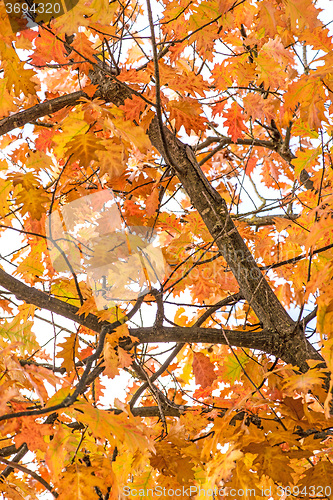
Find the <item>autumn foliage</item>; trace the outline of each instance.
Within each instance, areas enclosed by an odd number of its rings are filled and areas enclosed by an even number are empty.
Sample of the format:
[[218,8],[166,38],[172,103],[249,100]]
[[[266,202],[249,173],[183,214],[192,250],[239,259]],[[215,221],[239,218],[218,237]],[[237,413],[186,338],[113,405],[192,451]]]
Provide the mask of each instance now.
[[3,499],[111,500],[121,498],[205,498],[214,492],[215,498],[333,499],[332,401],[333,339],[333,145],[333,47],[328,16],[312,0],[159,0],[79,0],[71,10],[48,20],[31,8],[29,23],[19,8],[15,16],[8,13],[8,4],[0,2],[0,136],[1,146],[0,169],[0,491]]

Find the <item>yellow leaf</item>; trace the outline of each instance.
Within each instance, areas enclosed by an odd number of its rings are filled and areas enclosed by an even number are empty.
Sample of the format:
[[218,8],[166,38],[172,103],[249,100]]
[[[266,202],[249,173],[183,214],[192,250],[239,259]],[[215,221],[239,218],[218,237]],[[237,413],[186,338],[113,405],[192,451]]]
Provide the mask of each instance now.
[[300,391],[305,393],[312,389],[314,386],[322,384],[325,377],[325,374],[319,369],[309,369],[307,373],[291,375],[288,379],[284,381],[283,388],[285,391],[292,392],[295,390]]
[[149,148],[151,148],[151,144],[149,139],[144,129],[140,126],[136,126],[130,121],[125,121],[122,119],[113,119],[112,123],[121,137],[131,143],[136,147],[143,153],[146,153]]
[[[47,465],[51,470],[54,483],[57,484],[60,475],[62,471],[65,466],[65,459],[69,453],[68,444],[69,441],[73,440],[73,435],[72,430],[61,425],[58,425],[53,435],[53,439],[48,443],[47,451],[45,456],[45,460]],[[70,451],[75,451],[75,448]]]
[[244,455],[241,451],[237,449],[235,445],[231,445],[226,453],[215,453],[213,457],[206,465],[207,475],[206,483],[202,486],[207,490],[217,484],[222,480],[226,482],[230,477],[233,470],[236,464],[235,462],[240,459]]
[[58,496],[58,500],[68,500],[69,498],[72,500],[96,500],[96,492],[95,488],[99,488],[99,490],[105,491],[105,482],[103,479],[96,477],[94,469],[83,464],[75,463],[67,467],[61,479],[60,490],[60,495]]
[[65,367],[67,373],[70,374],[74,370],[75,366],[75,361],[78,356],[78,348],[79,340],[76,334],[72,333],[69,337],[66,338],[64,342],[58,344],[59,347],[61,347],[60,351],[56,355],[57,358],[63,360],[60,367]]
[[13,98],[7,90],[9,86],[7,78],[6,77],[1,79],[0,80],[0,118],[8,116],[10,112],[11,112],[16,110],[16,106],[14,103]]
[[16,315],[10,322],[8,321],[3,322],[0,326],[0,337],[4,338],[9,341],[13,343],[18,342],[21,353],[23,354],[26,352],[30,353],[37,349],[38,349],[38,344],[36,341],[36,335],[31,331],[33,324],[31,321],[27,321],[23,322],[20,315]]
[[325,492],[325,497],[327,492],[327,498],[332,498],[332,494],[331,487],[333,483],[333,466],[330,460],[326,457],[322,457],[318,463],[316,463],[315,467],[309,467],[304,473],[304,474],[300,480],[300,491],[303,485],[308,487],[309,489],[311,485],[320,485],[320,489]]
[[59,390],[47,401],[46,406],[47,407],[49,408],[56,405],[60,404],[70,395],[72,391],[69,387],[64,387]]
[[[64,300],[68,303],[77,306],[78,304],[77,295],[77,291],[73,279],[72,281],[64,279],[58,279],[53,282],[51,286],[51,293],[57,297]],[[82,284],[80,283],[81,293],[82,291]]]
[[7,60],[3,62],[5,70],[5,76],[7,79],[7,88],[9,92],[14,88],[14,92],[16,96],[20,96],[22,91],[27,97],[31,94],[36,94],[36,90],[37,84],[33,82],[35,74],[34,70],[25,68],[25,63],[20,61],[14,60]]
[[[101,24],[103,21],[103,25],[109,26],[109,30],[113,23],[113,19],[116,12],[118,8],[117,2],[109,2],[109,0],[93,0],[90,5],[90,7],[94,12],[90,19],[92,23],[97,23]],[[100,30],[103,31],[105,30]]]
[[26,282],[33,284],[35,282],[35,278],[44,274],[44,266],[42,260],[42,252],[45,251],[44,242],[40,242],[35,245],[30,247],[30,251],[28,256],[23,260],[15,270],[15,274],[23,275]]
[[86,133],[89,129],[89,125],[85,119],[84,113],[80,108],[79,110],[73,111],[67,116],[63,119],[60,125],[61,133],[56,134],[53,138],[53,142],[56,146],[54,151],[62,158],[64,151],[65,147],[72,139],[78,135]]
[[7,215],[9,211],[9,207],[8,200],[10,192],[12,189],[12,185],[11,181],[3,180],[5,179],[0,179],[0,216],[3,217]]
[[123,414],[116,415],[112,412],[108,412],[94,407],[89,403],[81,400],[75,403],[75,408],[66,410],[67,415],[73,416],[79,421],[89,426],[91,432],[96,439],[107,439],[111,444],[124,443],[130,451],[135,452],[136,450],[145,449],[154,450],[154,446],[149,436],[149,430],[142,424],[140,419],[132,416]]
[[332,334],[333,330],[332,326],[333,324],[333,299],[329,300],[318,300],[318,311],[317,315],[318,329],[321,334]]
[[86,167],[88,167],[91,161],[97,159],[97,150],[104,151],[106,149],[101,142],[95,135],[87,133],[88,134],[80,134],[75,136],[72,140],[67,143],[66,148],[66,152],[69,157],[71,154],[71,162],[80,161],[80,163]]
[[293,481],[291,475],[294,471],[289,464],[289,457],[283,453],[280,447],[273,447],[267,443],[253,444],[251,447],[251,453],[257,453],[258,455],[253,464],[254,468],[256,466],[260,472],[260,474],[266,474],[274,480],[286,485]]
[[91,23],[90,18],[95,14],[95,10],[91,6],[87,6],[87,2],[84,0],[79,0],[73,8],[69,8],[67,12],[54,20],[53,25],[56,30],[61,33],[65,33],[71,35],[76,32],[79,26],[87,26]]
[[41,189],[33,188],[28,190],[24,189],[20,190],[16,198],[16,204],[22,204],[21,212],[23,216],[26,213],[30,213],[31,218],[35,219],[40,220],[42,216],[46,211],[45,205],[49,202],[49,198]]
[[297,154],[297,158],[293,159],[292,163],[295,168],[295,173],[298,177],[299,175],[303,169],[307,169],[310,167],[314,166],[318,161],[318,157],[320,153],[320,148],[312,149],[309,148],[304,151],[298,151]]
[[106,150],[97,151],[97,158],[96,162],[100,168],[100,177],[107,173],[110,179],[122,176],[120,175],[125,171],[128,155],[124,145],[120,139],[116,137],[107,140],[101,141]]
[[321,353],[325,360],[328,368],[333,374],[333,337],[331,337],[327,340],[325,340],[324,345],[321,351]]

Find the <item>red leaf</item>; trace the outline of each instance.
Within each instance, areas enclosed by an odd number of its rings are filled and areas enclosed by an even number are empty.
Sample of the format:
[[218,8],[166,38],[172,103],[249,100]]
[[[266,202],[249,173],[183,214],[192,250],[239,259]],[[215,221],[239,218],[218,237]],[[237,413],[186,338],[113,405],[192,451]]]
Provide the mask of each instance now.
[[64,47],[64,43],[56,38],[53,33],[43,30],[35,40],[35,49],[34,53],[30,56],[32,64],[41,66],[52,61],[57,61],[58,64],[64,64],[69,61],[66,57],[66,52]]
[[205,388],[212,385],[212,384],[216,378],[216,375],[214,371],[214,366],[208,357],[204,354],[200,352],[194,352],[192,366],[196,384],[200,385],[203,388]]
[[146,106],[146,103],[141,97],[134,95],[130,98],[126,98],[124,105],[120,106],[120,109],[123,109],[125,112],[125,116],[127,120],[136,121],[137,123],[140,121],[140,117]]
[[38,137],[36,138],[35,143],[37,150],[40,150],[46,152],[46,150],[51,148],[52,141],[55,134],[56,130],[52,129],[42,129],[39,133]]
[[253,157],[252,157],[248,159],[246,166],[246,174],[249,175],[251,174],[256,166],[257,162],[257,159]]
[[243,119],[243,114],[241,109],[239,105],[235,102],[233,102],[230,108],[223,115],[225,119],[225,124],[228,128],[228,132],[233,142],[236,142],[238,138],[239,138],[243,135],[242,132],[247,130],[244,124]]

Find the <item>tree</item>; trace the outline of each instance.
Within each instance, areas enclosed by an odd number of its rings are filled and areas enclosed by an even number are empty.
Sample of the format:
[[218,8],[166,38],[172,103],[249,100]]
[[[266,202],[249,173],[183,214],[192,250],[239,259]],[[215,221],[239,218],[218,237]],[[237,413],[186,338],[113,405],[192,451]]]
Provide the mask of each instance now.
[[[333,498],[331,388],[333,315],[332,134],[332,40],[319,8],[310,0],[224,0],[143,2],[112,0],[80,0],[61,16],[50,2],[51,14],[45,14],[40,4],[1,4],[1,147],[0,206],[2,251],[0,275],[1,337],[0,491],[5,499],[40,498],[47,489],[51,497],[96,499],[133,498],[139,495],[200,498],[199,489],[220,499],[226,491],[234,498]],[[125,399],[109,407],[104,396],[110,379],[127,372],[129,380]],[[42,323],[54,328],[54,354],[43,347],[51,335],[43,337]],[[6,244],[16,236],[17,247],[8,254]],[[150,235],[157,237],[158,246],[151,244]],[[65,327],[60,317],[73,321]]]

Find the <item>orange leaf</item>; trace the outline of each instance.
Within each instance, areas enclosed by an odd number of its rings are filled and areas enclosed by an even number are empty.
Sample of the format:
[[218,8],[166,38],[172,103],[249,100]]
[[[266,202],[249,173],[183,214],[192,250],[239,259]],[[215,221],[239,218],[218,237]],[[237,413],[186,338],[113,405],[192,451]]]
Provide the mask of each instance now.
[[242,111],[240,107],[237,103],[233,102],[231,106],[227,111],[222,114],[225,119],[225,124],[228,129],[228,133],[233,141],[236,142],[238,138],[242,137],[244,131],[248,130],[247,129],[244,124]]
[[131,354],[120,347],[118,347],[118,351],[119,367],[122,368],[130,367],[133,361]]
[[152,192],[148,197],[145,202],[146,206],[146,211],[147,217],[150,217],[155,214],[156,215],[159,204],[159,191],[157,187],[153,188]]
[[122,141],[118,137],[114,137],[103,141],[103,145],[107,149],[98,151],[96,153],[98,159],[96,162],[100,168],[100,176],[103,176],[104,174],[108,174],[109,178],[113,179],[121,176],[124,171],[126,167],[126,162],[128,158],[127,151]]
[[56,61],[60,64],[64,64],[69,61],[66,57],[66,51],[63,42],[54,36],[54,34],[46,30],[41,30],[38,35],[34,42],[35,48],[31,56],[31,60],[32,64],[37,65],[43,65],[52,61]]
[[88,38],[86,34],[82,32],[78,32],[75,36],[73,41],[71,45],[77,52],[73,51],[71,53],[71,57],[77,64],[73,66],[73,69],[78,69],[82,72],[87,73],[92,69],[92,64],[86,60],[94,61],[94,55],[95,51],[92,43]]
[[71,155],[71,162],[78,161],[87,167],[89,165],[90,161],[96,159],[98,150],[105,151],[105,145],[104,147],[98,138],[91,134],[79,134],[74,138],[67,143],[66,148],[67,156]]
[[125,113],[125,116],[127,120],[135,121],[138,123],[140,120],[140,116],[145,109],[147,105],[145,101],[141,98],[138,96],[134,95],[130,98],[127,98],[123,106],[120,106],[120,109],[123,109]]
[[78,356],[78,343],[79,341],[76,334],[72,334],[66,338],[64,342],[57,344],[62,348],[56,355],[56,357],[63,360],[61,366],[66,368],[67,373],[70,374],[74,370],[75,364],[75,360]]
[[214,366],[211,362],[208,356],[200,352],[194,352],[192,366],[196,384],[200,385],[203,388],[205,388],[212,385],[212,384],[216,378],[216,375],[214,370]]
[[115,376],[119,375],[119,369],[120,365],[119,360],[117,353],[115,349],[109,342],[105,342],[103,353],[105,363],[105,367],[104,374],[110,378],[114,378]]
[[196,133],[200,133],[199,132],[207,121],[207,119],[201,116],[202,109],[199,103],[195,99],[185,98],[187,99],[176,101],[178,100],[170,100],[167,107],[170,112],[170,120],[175,122],[175,129],[180,130],[182,126],[184,126],[186,133],[190,135],[192,130]]

